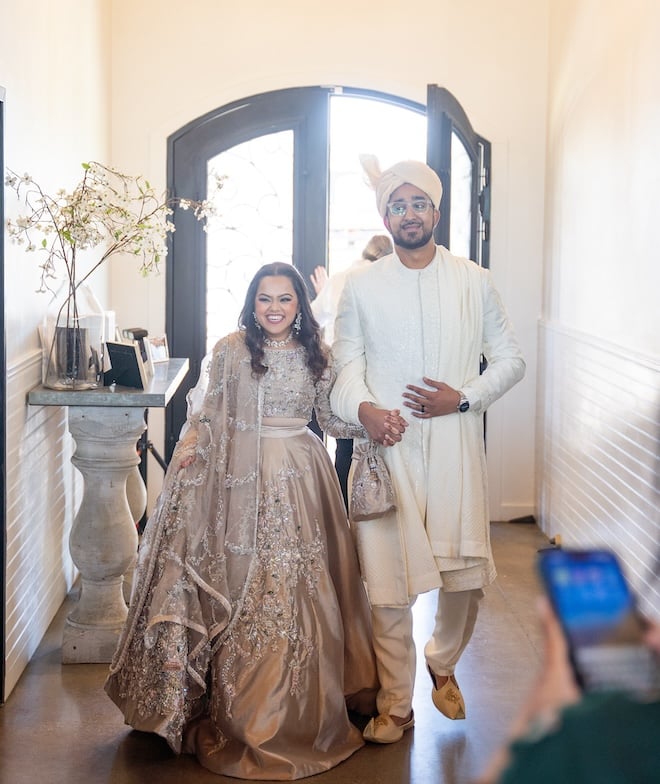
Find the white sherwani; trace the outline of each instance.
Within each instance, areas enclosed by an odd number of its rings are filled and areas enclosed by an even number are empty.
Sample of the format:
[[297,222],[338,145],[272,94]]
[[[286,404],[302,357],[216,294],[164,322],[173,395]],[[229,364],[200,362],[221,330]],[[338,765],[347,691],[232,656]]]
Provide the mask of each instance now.
[[[412,596],[439,586],[451,592],[483,587],[495,578],[490,543],[483,414],[487,407],[523,377],[525,364],[508,318],[488,272],[467,259],[455,257],[446,248],[438,246],[434,260],[423,270],[408,269],[394,253],[348,275],[339,306],[333,348],[338,375],[331,397],[332,409],[344,420],[358,424],[358,406],[365,400],[387,409],[398,408],[410,423],[400,443],[382,450],[397,494],[397,510],[377,520],[357,524],[358,550],[372,605],[406,607]],[[470,411],[425,419],[406,415],[402,395],[408,383],[424,387],[424,376],[462,390],[470,402]],[[480,357],[483,352],[489,363],[485,372],[479,376]]]

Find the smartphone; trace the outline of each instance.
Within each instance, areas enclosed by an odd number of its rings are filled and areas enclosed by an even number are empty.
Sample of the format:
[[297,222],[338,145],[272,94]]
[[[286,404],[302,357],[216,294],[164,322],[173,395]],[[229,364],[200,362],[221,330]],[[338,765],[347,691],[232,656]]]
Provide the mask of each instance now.
[[654,699],[660,696],[660,663],[657,656],[643,643],[643,622],[637,611],[634,597],[629,588],[619,562],[614,554],[605,550],[581,550],[547,549],[539,552],[538,567],[543,584],[568,641],[569,653],[578,683],[585,691],[617,690],[627,692],[636,697]]

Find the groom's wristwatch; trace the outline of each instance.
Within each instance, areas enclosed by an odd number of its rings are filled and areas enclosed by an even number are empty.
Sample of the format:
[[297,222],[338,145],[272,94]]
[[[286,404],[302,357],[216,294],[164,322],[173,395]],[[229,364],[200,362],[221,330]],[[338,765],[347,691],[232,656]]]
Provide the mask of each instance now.
[[458,390],[460,397],[457,407],[457,410],[460,414],[468,411],[470,407],[470,403],[462,391]]

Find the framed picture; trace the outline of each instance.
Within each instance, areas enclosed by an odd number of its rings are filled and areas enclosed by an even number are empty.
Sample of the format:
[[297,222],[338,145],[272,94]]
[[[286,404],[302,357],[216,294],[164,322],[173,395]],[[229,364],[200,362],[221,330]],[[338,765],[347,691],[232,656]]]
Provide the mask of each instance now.
[[149,357],[153,363],[165,362],[169,360],[169,350],[166,335],[162,335],[158,336],[144,337],[145,346]]
[[152,377],[150,363],[144,363],[138,341],[130,342],[106,342],[108,356],[111,366],[104,374],[104,385],[108,386],[113,384],[140,389],[146,389]]

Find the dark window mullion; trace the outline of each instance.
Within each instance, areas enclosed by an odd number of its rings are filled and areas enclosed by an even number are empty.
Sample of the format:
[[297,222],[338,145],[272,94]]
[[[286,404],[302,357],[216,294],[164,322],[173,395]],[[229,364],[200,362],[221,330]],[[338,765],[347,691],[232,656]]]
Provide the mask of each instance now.
[[293,263],[303,276],[312,295],[310,276],[317,265],[327,265],[328,229],[329,160],[329,90],[322,88],[308,90],[305,102],[305,115],[295,134],[294,153],[294,190]]

